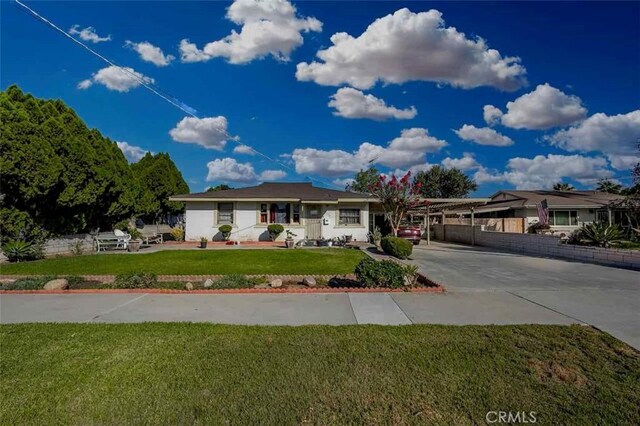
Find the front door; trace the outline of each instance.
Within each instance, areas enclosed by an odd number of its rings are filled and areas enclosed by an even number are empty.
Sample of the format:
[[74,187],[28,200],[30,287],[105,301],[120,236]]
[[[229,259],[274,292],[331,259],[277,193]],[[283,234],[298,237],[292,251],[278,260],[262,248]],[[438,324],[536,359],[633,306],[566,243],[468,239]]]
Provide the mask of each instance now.
[[311,204],[305,206],[305,238],[310,239],[318,239],[322,238],[322,205]]

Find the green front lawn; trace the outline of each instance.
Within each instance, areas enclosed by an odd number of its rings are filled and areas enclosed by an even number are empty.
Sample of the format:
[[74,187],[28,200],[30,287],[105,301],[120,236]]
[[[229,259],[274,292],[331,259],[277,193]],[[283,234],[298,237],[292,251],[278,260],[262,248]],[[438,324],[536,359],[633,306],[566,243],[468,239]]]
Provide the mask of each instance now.
[[168,275],[260,274],[342,274],[353,273],[355,266],[365,255],[361,251],[353,249],[317,249],[275,250],[263,249],[249,250],[182,250],[164,251],[146,254],[102,254],[48,259],[23,263],[5,264],[0,267],[0,274],[36,274],[59,275],[113,274],[143,272]]
[[307,424],[485,424],[486,412],[496,410],[536,412],[537,424],[640,424],[640,358],[638,352],[606,334],[581,326],[352,326],[258,327],[179,323],[147,324],[32,324],[0,326],[0,424]]

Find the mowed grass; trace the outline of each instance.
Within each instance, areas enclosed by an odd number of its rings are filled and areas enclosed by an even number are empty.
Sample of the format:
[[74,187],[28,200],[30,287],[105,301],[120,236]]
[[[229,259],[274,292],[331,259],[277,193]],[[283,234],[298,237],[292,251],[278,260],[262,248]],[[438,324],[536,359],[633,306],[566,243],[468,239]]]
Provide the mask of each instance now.
[[55,275],[114,274],[142,272],[169,275],[180,274],[195,274],[199,275],[216,274],[342,274],[353,273],[355,266],[365,255],[358,249],[298,249],[294,250],[238,249],[236,250],[173,250],[144,254],[100,254],[55,258],[23,263],[3,264],[0,268],[1,274],[38,274]]
[[0,389],[0,424],[276,424],[484,424],[487,411],[535,411],[538,424],[640,424],[640,359],[637,352],[616,339],[593,329],[577,326],[345,326],[265,327],[178,323],[149,323],[141,324],[30,324],[1,326]]

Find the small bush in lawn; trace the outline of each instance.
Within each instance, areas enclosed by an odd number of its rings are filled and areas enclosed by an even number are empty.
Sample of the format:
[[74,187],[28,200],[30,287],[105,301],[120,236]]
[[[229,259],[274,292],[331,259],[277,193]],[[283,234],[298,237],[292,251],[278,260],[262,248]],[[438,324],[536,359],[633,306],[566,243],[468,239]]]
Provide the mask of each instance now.
[[2,251],[10,262],[20,262],[44,258],[43,245],[39,243],[28,242],[19,240],[8,242],[2,246]]
[[284,226],[280,224],[269,224],[267,228],[269,234],[271,239],[274,241],[283,231],[284,233]]
[[385,253],[400,259],[405,259],[409,257],[412,253],[413,246],[411,242],[407,240],[402,238],[389,236],[382,238],[381,243],[382,248]]
[[222,234],[223,240],[228,241],[231,233],[232,231],[232,226],[227,224],[223,224],[225,225],[221,225],[218,229],[221,234]]
[[170,232],[170,233],[172,237],[175,241],[184,241],[184,230],[179,228],[173,228]]
[[253,280],[248,279],[245,275],[237,274],[224,275],[224,276],[213,282],[213,285],[209,288],[214,289],[232,289],[247,288],[251,288],[255,285]]
[[39,277],[34,277],[17,279],[15,282],[3,284],[1,288],[4,290],[37,290],[42,289],[47,282],[56,278],[55,276],[43,276]]
[[403,288],[405,285],[405,276],[410,278],[411,270],[407,267],[391,260],[376,261],[370,258],[365,258],[359,262],[355,269],[355,274],[359,281],[366,287]]
[[132,273],[128,274],[120,274],[116,276],[114,284],[114,288],[130,289],[151,288],[155,287],[157,284],[157,277],[155,274],[143,273]]

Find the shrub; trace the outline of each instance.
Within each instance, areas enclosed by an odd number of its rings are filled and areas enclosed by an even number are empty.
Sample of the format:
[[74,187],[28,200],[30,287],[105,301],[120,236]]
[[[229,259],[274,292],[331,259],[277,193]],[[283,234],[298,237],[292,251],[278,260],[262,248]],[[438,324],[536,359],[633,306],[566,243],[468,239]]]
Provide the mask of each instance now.
[[114,224],[113,228],[116,229],[120,230],[125,231],[129,228],[129,223],[130,223],[129,219],[124,219]]
[[133,240],[141,240],[143,236],[141,232],[135,227],[129,227],[131,228],[127,228],[127,231]]
[[221,225],[218,229],[221,233],[223,237],[223,238],[226,242],[229,238],[232,231],[232,226],[227,224],[223,224],[225,225]]
[[0,287],[4,290],[37,290],[42,289],[47,282],[56,278],[55,276],[41,276],[39,277],[21,278],[12,283],[5,283]]
[[170,233],[172,237],[175,241],[184,241],[184,238],[185,234],[183,229],[179,228],[173,228]]
[[284,226],[280,224],[269,224],[267,228],[269,234],[272,240],[275,240],[283,231],[284,233]]
[[143,273],[130,273],[128,274],[120,274],[116,276],[115,281],[113,287],[116,288],[128,289],[151,288],[155,287],[157,283],[157,277],[155,274]]
[[622,230],[616,225],[609,225],[605,223],[591,223],[582,226],[579,230],[575,231],[570,237],[569,242],[590,245],[595,245],[601,247],[608,247],[620,243],[624,238]]
[[536,234],[539,231],[546,231],[550,230],[550,226],[547,224],[542,223],[538,222],[535,222],[530,225],[529,225],[527,229],[528,233]]
[[411,242],[402,238],[390,236],[381,239],[381,247],[385,253],[400,259],[404,259],[409,257],[412,253],[413,246]]
[[71,242],[70,245],[70,249],[71,253],[75,256],[79,256],[83,254],[84,252],[84,241],[81,239],[75,239],[72,244]]
[[209,288],[216,289],[230,289],[249,288],[253,288],[254,284],[253,280],[248,279],[245,275],[237,274],[231,274],[229,275],[225,275],[219,279],[213,282],[213,285]]
[[18,262],[32,260],[44,257],[43,256],[43,249],[41,244],[30,243],[25,241],[10,241],[2,246],[2,252],[6,255],[10,262]]
[[405,266],[390,260],[376,261],[370,258],[365,258],[359,262],[355,269],[355,274],[358,280],[366,287],[403,288],[405,285],[405,277],[407,278],[407,282],[413,284],[415,281],[416,268]]

